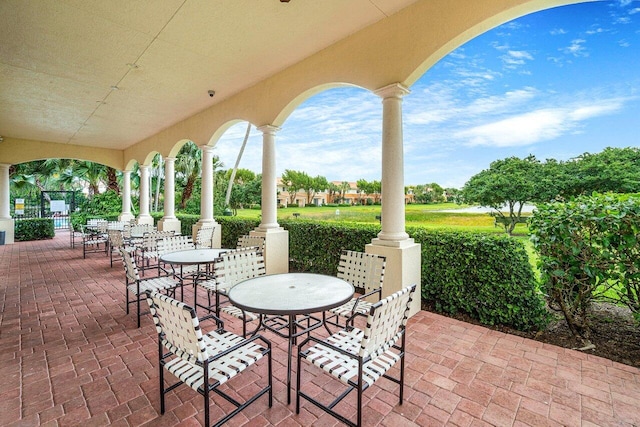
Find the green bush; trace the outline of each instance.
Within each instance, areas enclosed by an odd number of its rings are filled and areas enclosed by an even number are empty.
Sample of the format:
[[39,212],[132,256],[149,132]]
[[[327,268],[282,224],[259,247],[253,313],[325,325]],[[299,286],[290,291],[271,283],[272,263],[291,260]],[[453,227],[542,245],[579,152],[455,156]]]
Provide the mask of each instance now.
[[50,218],[36,218],[32,219],[15,220],[14,235],[14,239],[17,241],[30,241],[35,240],[50,239],[55,237],[54,220]]
[[542,285],[551,307],[562,312],[571,331],[585,341],[589,341],[590,329],[589,307],[594,299],[602,299],[612,292],[640,318],[640,251],[638,240],[640,229],[640,195],[596,195],[580,197],[567,203],[540,204],[530,221],[529,227],[534,245],[539,254]]
[[437,311],[452,314],[465,313],[487,325],[506,325],[521,330],[539,329],[547,323],[548,316],[542,296],[536,288],[536,281],[524,245],[520,242],[507,236],[462,232],[433,231],[415,228],[407,229],[417,243],[422,244],[422,298],[433,305]]
[[298,219],[294,220],[281,220],[279,224],[289,231],[289,247],[290,265],[293,270],[300,271],[306,271],[323,274],[336,275],[340,252],[344,249],[363,251],[366,244],[370,244],[372,239],[376,237],[381,227],[375,225],[363,224],[327,223],[310,220]]
[[216,221],[221,224],[222,230],[222,239],[221,246],[225,248],[235,248],[236,246],[238,237],[248,234],[259,225],[259,220],[255,219],[240,219],[233,217],[221,217],[216,219]]

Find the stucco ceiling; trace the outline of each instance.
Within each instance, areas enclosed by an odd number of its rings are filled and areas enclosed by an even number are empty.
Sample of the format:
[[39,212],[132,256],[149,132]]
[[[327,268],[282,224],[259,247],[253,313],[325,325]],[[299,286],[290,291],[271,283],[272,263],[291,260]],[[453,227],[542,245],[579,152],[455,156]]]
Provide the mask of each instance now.
[[[288,3],[271,0],[1,0],[0,8],[0,135],[13,138],[123,149],[242,90],[411,4],[414,0],[292,0]],[[207,90],[215,90],[216,96],[209,97]]]

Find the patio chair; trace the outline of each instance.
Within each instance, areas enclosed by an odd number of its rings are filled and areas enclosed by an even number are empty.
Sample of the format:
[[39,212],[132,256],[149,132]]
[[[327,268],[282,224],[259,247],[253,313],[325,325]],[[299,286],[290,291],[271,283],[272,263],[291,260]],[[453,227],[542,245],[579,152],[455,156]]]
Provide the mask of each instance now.
[[183,235],[179,236],[174,236],[166,237],[158,241],[157,245],[158,261],[158,275],[171,275],[183,282],[188,279],[194,281],[194,283],[199,273],[199,265],[191,265],[179,266],[177,270],[174,266],[170,266],[171,272],[164,268],[160,259],[162,255],[173,252],[196,249],[191,237],[192,236]]
[[[405,330],[412,298],[416,288],[414,284],[395,293],[372,305],[366,319],[366,328],[362,330],[355,328],[345,328],[324,339],[310,336],[298,346],[297,371],[296,414],[300,413],[300,398],[305,399],[349,426],[362,426],[363,393],[379,379],[383,377],[399,385],[399,404],[403,403],[404,370],[405,362]],[[302,373],[305,369],[302,364],[303,358],[312,366],[318,367],[348,387],[330,403],[325,404],[316,399],[317,393],[310,395],[302,391]],[[356,416],[356,423],[332,409],[353,390],[357,391]],[[388,371],[399,362],[399,376],[391,376]],[[365,316],[357,312],[356,316]]]
[[[239,250],[226,252],[215,261],[212,267],[212,273],[209,280],[198,281],[196,284],[196,296],[197,294],[197,286],[207,290],[208,306],[197,305],[197,299],[194,297],[194,305],[202,307],[206,309],[210,312],[215,312],[218,318],[222,312],[242,320],[243,324],[243,336],[246,336],[246,328],[247,322],[251,322],[258,319],[258,315],[254,313],[244,311],[237,307],[232,305],[227,299],[221,301],[221,297],[227,297],[230,289],[241,281],[263,275],[265,274],[265,269],[264,258],[262,253],[252,248],[252,250]],[[212,304],[212,296],[216,299]]]
[[213,248],[213,239],[215,227],[211,225],[205,225],[199,229],[196,235],[195,247],[200,249],[201,248]]
[[[208,316],[217,321],[217,330],[203,334],[195,310],[181,302],[156,292],[148,291],[147,298],[158,334],[158,344],[160,403],[161,414],[165,413],[165,394],[184,383],[204,397],[204,426],[210,426],[210,393],[214,392],[235,406],[234,410],[215,423],[214,426],[221,426],[263,395],[268,393],[268,406],[272,408],[272,362],[271,343],[260,335],[256,335],[249,339],[245,339],[223,329],[223,323],[212,315]],[[232,395],[220,389],[222,385],[263,358],[267,355],[267,385],[259,389],[250,397],[241,402],[236,400],[238,395],[247,396],[247,389],[253,390],[260,386],[244,387],[246,383],[237,383],[244,391]],[[177,378],[177,382],[165,388],[165,370]]]
[[[94,229],[88,226],[81,226],[81,230],[83,253],[83,258],[86,258],[87,253],[92,253],[103,252],[107,255],[107,237],[99,230]],[[99,247],[103,244],[103,248]]]
[[157,277],[141,279],[139,275],[137,266],[132,256],[124,249],[120,247],[119,251],[122,257],[125,274],[125,282],[126,288],[125,293],[126,309],[126,313],[129,314],[129,308],[130,304],[136,304],[137,312],[137,326],[140,327],[140,319],[142,314],[146,314],[146,312],[141,312],[141,302],[142,298],[146,297],[145,291],[149,290],[154,291],[162,291],[171,293],[175,296],[175,289],[181,284],[172,278],[167,276],[163,277]]
[[167,237],[170,237],[174,235],[174,231],[153,231],[151,232],[147,232],[143,234],[142,241],[137,246],[138,249],[136,257],[139,266],[143,276],[145,275],[145,270],[151,267],[157,267],[158,259],[158,252],[157,247],[158,241]]
[[110,259],[110,266],[113,267],[113,258],[114,252],[119,255],[119,249],[122,249],[126,251],[130,254],[134,253],[136,249],[134,246],[130,246],[124,238],[124,232],[114,229],[109,229],[107,232],[108,236],[108,240]]
[[82,232],[81,231],[76,229],[73,224],[70,218],[69,220],[69,228],[70,244],[70,248],[73,249],[75,248],[75,241],[76,237],[80,237],[82,236]]
[[[382,296],[382,289],[386,262],[386,258],[380,255],[353,251],[349,250],[343,250],[340,259],[337,277],[342,279],[352,284],[360,294],[341,306],[331,309],[323,314],[326,329],[331,333],[327,325],[330,324],[341,327],[340,318],[344,318],[344,326],[346,327],[349,320],[357,313],[367,314],[374,302],[380,300]],[[375,297],[375,301],[370,301]]]
[[242,235],[238,237],[236,248],[237,247],[239,249],[251,247],[257,247],[259,251],[265,254],[265,238],[261,236]]

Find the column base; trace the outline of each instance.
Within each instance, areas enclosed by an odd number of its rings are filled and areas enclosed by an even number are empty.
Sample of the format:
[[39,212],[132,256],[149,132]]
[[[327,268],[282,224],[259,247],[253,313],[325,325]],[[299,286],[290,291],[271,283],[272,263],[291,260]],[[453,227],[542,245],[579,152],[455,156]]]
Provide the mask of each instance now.
[[409,315],[412,316],[421,310],[421,245],[413,242],[412,238],[408,243],[395,242],[402,245],[393,246],[379,244],[378,239],[373,239],[372,244],[366,245],[365,252],[386,256],[386,261],[385,274],[383,288],[383,297],[386,297],[403,288],[415,284],[417,285],[412,301]]
[[254,230],[250,232],[250,236],[259,236],[265,238],[265,264],[266,274],[289,273],[289,232],[282,227],[263,230],[258,227]]
[[140,224],[145,224],[154,225],[154,221],[153,217],[147,214],[148,215],[139,215],[137,219],[137,223]]
[[221,238],[222,234],[221,225],[214,220],[200,220],[192,226],[192,238],[195,244],[197,234],[200,228],[201,228],[205,225],[211,225],[215,227],[213,236],[212,243],[213,248],[221,248]]
[[162,218],[158,223],[158,231],[174,231],[176,235],[181,234],[181,221],[176,218]]
[[4,244],[8,245],[9,244],[15,244],[15,219],[0,219],[0,231],[5,231],[5,237]]
[[129,213],[121,213],[118,218],[119,221],[127,221],[127,222],[133,219],[135,219],[135,217],[133,214]]

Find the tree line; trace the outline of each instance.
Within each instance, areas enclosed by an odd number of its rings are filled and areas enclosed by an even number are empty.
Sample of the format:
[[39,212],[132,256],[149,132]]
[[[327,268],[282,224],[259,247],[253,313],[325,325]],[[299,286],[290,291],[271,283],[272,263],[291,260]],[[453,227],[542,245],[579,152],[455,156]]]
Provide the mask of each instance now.
[[[636,147],[618,148],[607,147],[600,153],[586,153],[566,161],[551,159],[540,161],[533,154],[525,158],[510,157],[492,162],[488,168],[471,177],[462,190],[462,199],[465,203],[476,204],[493,208],[496,215],[506,218],[506,231],[511,233],[522,214],[522,206],[526,203],[538,203],[569,200],[580,195],[588,195],[595,192],[634,193],[640,192],[640,149]],[[501,211],[506,206],[508,210],[508,217]]]

